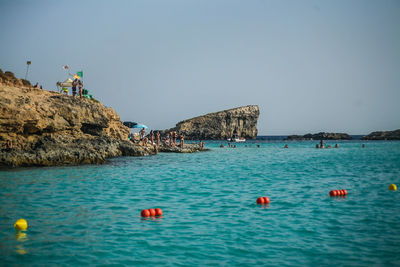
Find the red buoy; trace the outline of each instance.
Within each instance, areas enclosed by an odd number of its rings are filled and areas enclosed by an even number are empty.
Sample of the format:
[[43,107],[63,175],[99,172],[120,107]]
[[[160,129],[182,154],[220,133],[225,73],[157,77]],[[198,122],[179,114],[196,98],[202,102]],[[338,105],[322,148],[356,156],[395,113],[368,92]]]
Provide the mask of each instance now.
[[155,210],[151,208],[152,209],[148,209],[148,210],[150,214],[150,216],[155,216],[156,214]]
[[145,209],[141,211],[141,216],[144,217],[150,217],[150,213],[149,210]]
[[158,216],[162,216],[162,212],[163,213],[161,209],[160,208],[156,208],[155,211],[155,215]]
[[257,202],[256,200],[257,204],[264,204],[265,203],[265,199],[262,197],[257,198]]
[[348,194],[347,190],[343,189],[339,190],[331,190],[329,193],[329,194],[331,197],[340,196],[346,196]]
[[264,204],[269,204],[270,202],[270,201],[269,197],[263,197],[264,199]]

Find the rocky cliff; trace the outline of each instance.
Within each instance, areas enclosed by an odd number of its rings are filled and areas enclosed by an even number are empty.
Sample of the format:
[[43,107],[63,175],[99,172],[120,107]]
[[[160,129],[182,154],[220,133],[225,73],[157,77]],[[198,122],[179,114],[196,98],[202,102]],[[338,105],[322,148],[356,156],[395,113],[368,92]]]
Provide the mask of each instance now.
[[367,135],[362,137],[361,140],[400,140],[400,129],[392,131],[379,131],[373,132]]
[[133,144],[127,140],[129,129],[121,124],[118,114],[111,108],[105,107],[100,103],[85,98],[81,99],[54,92],[22,86],[18,83],[10,84],[10,82],[0,84],[0,165],[13,166],[30,166],[35,165],[39,166],[62,165],[86,163],[102,163],[109,157],[125,155],[143,155],[152,153],[144,148]]
[[257,135],[257,123],[259,115],[259,108],[255,105],[250,105],[212,113],[211,113],[186,120],[177,123],[175,128],[164,131],[175,130],[184,135],[188,139],[207,140],[220,140],[229,138],[236,134],[239,137],[243,137],[249,139],[254,139]]
[[310,133],[302,136],[298,135],[292,135],[288,136],[285,140],[351,140],[352,138],[351,136],[345,133],[333,133],[319,132],[321,133],[312,134]]

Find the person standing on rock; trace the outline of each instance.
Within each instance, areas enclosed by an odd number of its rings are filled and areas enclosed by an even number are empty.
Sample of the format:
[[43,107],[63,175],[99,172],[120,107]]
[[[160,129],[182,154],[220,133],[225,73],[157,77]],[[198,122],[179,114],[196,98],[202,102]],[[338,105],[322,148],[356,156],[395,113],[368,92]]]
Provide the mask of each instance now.
[[81,99],[82,99],[83,87],[83,83],[79,80],[78,84],[79,94]]
[[150,132],[150,140],[151,144],[154,144],[154,134],[152,129]]
[[72,94],[74,98],[76,95],[76,89],[77,83],[77,79],[75,79],[72,83]]
[[175,146],[178,136],[178,135],[177,131],[174,131],[173,134],[173,142]]
[[157,148],[159,146],[160,140],[160,135],[159,131],[157,131],[156,138]]
[[169,134],[169,138],[170,142],[169,140],[170,146],[172,146],[173,148],[174,144],[174,132],[172,131],[171,130]]
[[180,148],[183,149],[184,145],[184,137],[182,134],[180,137]]

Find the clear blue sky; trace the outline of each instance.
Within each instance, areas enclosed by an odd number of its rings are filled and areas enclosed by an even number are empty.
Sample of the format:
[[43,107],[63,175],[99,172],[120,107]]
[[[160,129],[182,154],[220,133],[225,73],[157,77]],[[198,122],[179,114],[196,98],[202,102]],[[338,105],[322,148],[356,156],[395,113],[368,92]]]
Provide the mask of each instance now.
[[260,135],[291,134],[326,131],[362,134],[377,130],[391,130],[400,128],[400,1],[335,0],[327,1],[200,0],[84,1],[37,1],[0,0],[0,69],[13,71],[18,77],[24,77],[27,59],[32,61],[28,80],[42,84],[48,90],[54,90],[56,82],[67,78],[61,66],[68,63],[74,72],[83,70],[85,87],[107,106],[111,106],[121,115],[121,119],[141,122],[153,129],[172,128],[178,121],[207,113],[249,104],[258,104],[261,111],[258,127]]

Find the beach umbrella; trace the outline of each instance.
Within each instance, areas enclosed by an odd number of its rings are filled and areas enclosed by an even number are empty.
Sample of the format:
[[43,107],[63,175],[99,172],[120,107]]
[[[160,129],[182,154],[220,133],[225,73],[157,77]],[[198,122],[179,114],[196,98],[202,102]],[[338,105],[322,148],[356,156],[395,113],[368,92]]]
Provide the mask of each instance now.
[[126,121],[122,123],[129,128],[134,128],[135,124],[136,125],[138,124],[135,122]]
[[137,124],[132,127],[134,128],[147,128],[145,129],[149,128],[145,125],[141,124]]

